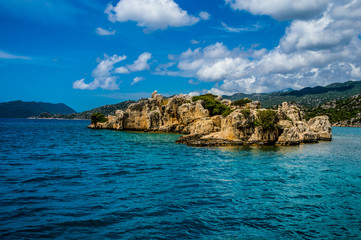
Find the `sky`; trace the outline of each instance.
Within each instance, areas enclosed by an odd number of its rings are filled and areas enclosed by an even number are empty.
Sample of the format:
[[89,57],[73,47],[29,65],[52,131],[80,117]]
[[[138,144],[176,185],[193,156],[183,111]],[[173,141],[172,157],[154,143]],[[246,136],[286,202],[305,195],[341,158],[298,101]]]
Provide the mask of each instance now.
[[361,80],[361,0],[298,0],[119,0],[0,0],[0,102],[19,100],[64,103],[78,111],[88,110],[99,106],[147,97],[155,90],[166,96],[183,93],[193,95],[208,93],[229,95],[236,93],[272,92],[288,88],[296,89],[352,80]]

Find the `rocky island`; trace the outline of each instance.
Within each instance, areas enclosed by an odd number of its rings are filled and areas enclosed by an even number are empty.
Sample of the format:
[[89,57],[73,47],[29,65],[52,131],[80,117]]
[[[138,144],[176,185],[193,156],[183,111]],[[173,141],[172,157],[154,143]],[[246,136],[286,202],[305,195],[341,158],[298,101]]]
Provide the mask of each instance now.
[[259,102],[243,99],[234,102],[211,94],[194,97],[182,94],[166,98],[154,91],[150,98],[133,103],[125,110],[117,110],[114,117],[110,115],[103,121],[93,121],[89,127],[95,129],[133,130],[140,131],[169,132],[187,134],[178,138],[177,143],[184,143],[191,146],[212,146],[261,144],[274,145],[296,145],[302,143],[312,143],[320,141],[328,141],[332,140],[331,125],[327,116],[317,116],[305,122],[304,114],[297,106],[284,102],[277,110],[267,109],[262,109]]

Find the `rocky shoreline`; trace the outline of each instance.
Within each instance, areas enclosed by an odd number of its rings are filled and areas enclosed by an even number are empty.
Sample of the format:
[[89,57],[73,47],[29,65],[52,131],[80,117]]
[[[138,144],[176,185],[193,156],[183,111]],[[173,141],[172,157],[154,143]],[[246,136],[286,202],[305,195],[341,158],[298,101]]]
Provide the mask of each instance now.
[[132,130],[141,131],[170,132],[185,134],[185,136],[181,136],[176,142],[186,144],[192,146],[214,146],[237,145],[248,145],[252,144],[263,145],[296,145],[302,143],[314,143],[320,141],[330,141],[332,138],[331,125],[327,116],[318,116],[313,118],[308,121],[304,121],[304,115],[297,106],[285,102],[276,110],[262,109],[258,101],[248,102],[242,106],[237,106],[229,100],[222,100],[222,98],[214,96],[214,101],[230,110],[225,116],[219,115],[211,115],[212,109],[209,108],[209,104],[202,100],[192,101],[195,99],[190,96],[182,94],[167,98],[160,95],[155,91],[151,97],[132,104],[125,110],[117,110],[115,116],[108,116],[107,122],[93,122],[88,128],[97,129]]

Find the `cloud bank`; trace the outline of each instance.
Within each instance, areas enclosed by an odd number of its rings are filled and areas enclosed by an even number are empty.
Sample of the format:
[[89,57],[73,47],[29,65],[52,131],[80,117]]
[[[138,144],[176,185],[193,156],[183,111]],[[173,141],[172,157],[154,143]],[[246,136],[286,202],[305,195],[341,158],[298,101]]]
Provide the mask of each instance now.
[[[170,67],[157,68],[157,73],[172,76],[180,76],[194,78],[204,82],[215,82],[215,86],[209,91],[218,94],[232,94],[238,92],[264,92],[278,90],[285,88],[293,88],[297,89],[308,86],[323,85],[338,81],[355,80],[361,80],[361,1],[332,1],[314,0],[298,1],[284,0],[270,1],[252,0],[248,1],[236,0],[226,0],[226,4],[229,4],[232,8],[245,10],[255,14],[269,15],[278,20],[288,19],[292,20],[286,30],[285,35],[281,38],[278,46],[271,50],[263,49],[246,49],[240,48],[230,49],[222,43],[215,43],[203,48],[189,49],[177,56],[172,55]],[[230,31],[236,32],[240,29],[234,29],[224,25]]]

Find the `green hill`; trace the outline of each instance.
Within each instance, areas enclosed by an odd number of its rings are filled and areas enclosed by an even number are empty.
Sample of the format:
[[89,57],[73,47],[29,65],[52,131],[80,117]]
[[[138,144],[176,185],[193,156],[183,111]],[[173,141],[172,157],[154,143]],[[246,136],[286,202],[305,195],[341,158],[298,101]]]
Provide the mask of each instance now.
[[303,110],[306,114],[305,118],[308,119],[318,115],[327,115],[329,118],[331,123],[336,126],[361,127],[361,95],[357,94],[349,98],[336,100],[322,104],[316,107],[312,108],[305,107]]
[[73,109],[66,105],[62,103],[54,104],[50,103],[38,102],[25,102],[18,100],[19,101],[4,102],[0,104],[0,118],[25,118],[38,115],[44,112],[47,112],[51,114],[70,114],[77,113]]
[[129,100],[124,102],[119,103],[110,105],[107,105],[90,110],[78,113],[66,114],[50,114],[45,112],[41,114],[39,114],[34,118],[47,118],[68,119],[90,119],[90,116],[94,113],[100,112],[101,113],[106,116],[109,115],[114,115],[116,110],[122,110],[127,108],[130,104],[136,102],[134,101]]
[[361,94],[361,81],[350,81],[342,83],[335,83],[325,86],[326,87],[319,86],[311,88],[311,87],[304,88],[300,90],[296,90],[284,92],[262,93],[246,94],[242,93],[238,93],[231,96],[223,96],[224,99],[229,99],[233,101],[244,98],[248,98],[254,101],[260,101],[262,107],[268,108],[286,101],[289,102],[293,102],[310,107],[314,107],[323,103],[339,99],[347,98],[353,96],[357,94]]

